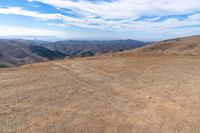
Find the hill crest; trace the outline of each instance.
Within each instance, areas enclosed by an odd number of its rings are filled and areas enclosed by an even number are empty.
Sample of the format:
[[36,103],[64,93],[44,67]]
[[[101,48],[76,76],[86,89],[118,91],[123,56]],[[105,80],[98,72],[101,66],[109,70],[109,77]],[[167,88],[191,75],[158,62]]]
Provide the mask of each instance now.
[[158,42],[154,43],[154,44],[133,50],[132,51],[133,53],[142,54],[171,54],[188,55],[200,55],[200,36],[190,36],[192,37],[187,37],[171,39]]

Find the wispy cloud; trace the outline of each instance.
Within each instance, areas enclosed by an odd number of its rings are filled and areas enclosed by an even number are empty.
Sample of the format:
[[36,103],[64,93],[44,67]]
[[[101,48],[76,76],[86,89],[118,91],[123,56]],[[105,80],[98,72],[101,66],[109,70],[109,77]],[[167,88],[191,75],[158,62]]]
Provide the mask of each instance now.
[[121,19],[117,20],[98,18],[87,18],[87,16],[84,17],[86,18],[75,18],[56,13],[57,14],[47,14],[41,13],[34,11],[27,11],[20,7],[9,7],[5,8],[0,8],[0,13],[3,14],[10,14],[21,15],[35,18],[41,20],[45,21],[50,20],[60,20],[63,22],[59,24],[56,25],[63,27],[70,25],[73,25],[81,27],[90,28],[108,28],[108,27],[121,30],[125,29],[126,30],[133,28],[132,30],[153,30],[151,29],[157,30],[161,30],[165,28],[174,28],[182,26],[188,26],[200,24],[200,14],[195,14],[188,16],[189,17],[184,20],[180,20],[175,18],[170,18],[170,17],[164,20],[160,21],[155,21],[161,19],[161,16],[155,17],[149,19],[145,19],[140,21],[135,21],[135,18]]
[[107,19],[116,18],[120,19],[133,18],[141,16],[148,16],[152,15],[156,16],[171,15],[177,15],[186,13],[191,12],[189,13],[195,12],[200,9],[199,8],[200,2],[199,0],[170,0],[159,0],[155,1],[149,0],[118,0],[110,2],[102,1],[94,3],[84,0],[75,1],[65,0],[28,0],[31,2],[36,1],[51,5],[57,7],[66,9],[66,8],[71,10],[78,14],[82,15],[95,16],[100,16]]
[[70,17],[69,17],[59,14],[48,14],[40,13],[36,11],[31,11],[25,10],[21,7],[8,7],[6,8],[0,8],[0,13],[3,14],[8,14],[21,15],[25,16],[32,17],[43,20],[53,20],[58,19],[67,21],[72,22],[74,22],[78,20]]
[[64,34],[61,32],[55,31],[44,29],[31,28],[27,27],[11,26],[0,26],[0,36],[16,36],[14,35],[23,36],[36,36],[34,35],[41,36],[47,36],[62,37],[66,37],[66,34]]
[[[0,14],[7,14],[20,15],[34,18],[40,21],[46,21],[47,26],[58,27],[66,27],[75,26],[83,28],[88,28],[109,30],[124,31],[130,31],[134,33],[149,33],[153,31],[155,33],[174,33],[181,34],[175,30],[180,30],[180,27],[191,27],[195,26],[200,25],[200,0],[175,0],[171,1],[167,0],[159,0],[155,1],[151,0],[117,0],[109,1],[100,0],[96,1],[82,0],[75,1],[69,0],[26,0],[32,4],[36,2],[51,6],[53,8],[58,11],[50,12],[45,12],[45,13],[41,10],[29,10],[22,7],[0,7]],[[194,28],[190,28],[191,32],[194,31]],[[68,15],[69,12],[72,15]],[[183,15],[184,17],[180,19]]]
[[[150,29],[154,28],[158,29],[169,28],[173,28],[180,25],[185,26],[193,24],[199,24],[199,22],[194,19],[198,19],[198,11],[200,11],[200,0],[175,0],[171,1],[167,0],[159,0],[155,1],[149,0],[120,0],[108,2],[104,1],[93,2],[82,0],[77,1],[63,0],[29,0],[29,2],[37,1],[59,8],[65,9],[69,9],[75,13],[75,14],[81,16],[78,18],[79,22],[83,22],[78,26],[92,27],[96,28],[97,27],[101,28],[103,27],[107,27],[119,29],[128,29],[132,28],[144,30],[144,28]],[[180,21],[180,20],[173,18],[168,18],[162,21],[158,21],[161,17],[165,16],[176,15],[187,15],[189,14],[193,14],[189,16],[188,15],[188,19]],[[138,21],[134,21],[141,16],[155,16],[154,18]],[[98,24],[98,26],[94,26],[94,24]],[[65,21],[66,24],[69,21]]]

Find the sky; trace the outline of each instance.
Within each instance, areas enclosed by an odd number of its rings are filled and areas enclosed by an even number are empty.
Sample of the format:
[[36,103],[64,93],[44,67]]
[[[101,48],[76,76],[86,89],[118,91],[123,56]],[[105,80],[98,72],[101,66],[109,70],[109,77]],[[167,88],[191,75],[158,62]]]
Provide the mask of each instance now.
[[54,39],[102,39],[106,40],[115,39],[133,39],[145,41],[154,41],[185,36],[200,35],[200,0],[0,0],[0,37],[24,37]]

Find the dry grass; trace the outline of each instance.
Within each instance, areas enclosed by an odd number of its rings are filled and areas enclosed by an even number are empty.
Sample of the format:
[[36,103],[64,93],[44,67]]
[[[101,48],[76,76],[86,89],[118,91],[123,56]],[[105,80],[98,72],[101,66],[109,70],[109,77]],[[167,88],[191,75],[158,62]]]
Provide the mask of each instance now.
[[167,40],[155,43],[155,44],[138,49],[132,50],[135,52],[141,54],[148,53],[167,54],[171,54],[188,55],[196,55],[200,56],[200,36],[193,36],[191,37],[179,38],[175,39]]
[[169,55],[158,56],[154,55],[142,56],[138,56],[130,54],[114,55],[110,55],[90,58],[60,61],[50,62],[24,66],[18,68],[4,69],[0,70],[0,133],[12,132],[35,133],[59,133],[66,132],[71,133],[75,132],[86,133],[100,133],[104,132],[109,133],[129,133],[196,133],[200,132],[200,56],[181,56]]

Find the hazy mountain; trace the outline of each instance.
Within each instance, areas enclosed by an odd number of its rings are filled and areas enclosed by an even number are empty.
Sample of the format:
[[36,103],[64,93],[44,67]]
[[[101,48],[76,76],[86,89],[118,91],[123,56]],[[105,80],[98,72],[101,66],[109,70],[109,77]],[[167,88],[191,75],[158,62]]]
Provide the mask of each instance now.
[[65,54],[58,51],[57,50],[53,51],[47,48],[39,46],[31,46],[28,48],[32,51],[31,52],[36,54],[42,57],[44,57],[50,60],[57,59],[64,59],[66,55]]
[[60,41],[52,43],[44,44],[42,46],[46,47],[53,50],[57,50],[62,52],[69,56],[75,57],[76,56],[80,56],[85,52],[90,55],[94,55],[99,54],[111,52],[117,52],[132,49],[136,48],[141,47],[147,44],[143,42],[134,40],[120,40],[102,41],[95,41],[77,40],[68,40],[66,41]]
[[73,40],[65,41],[51,42],[39,40],[33,40],[13,39],[0,39],[0,65],[5,66],[17,66],[25,64],[34,63],[43,61],[60,59],[78,57],[82,57],[93,56],[97,54],[107,53],[110,52],[116,52],[139,47],[146,45],[146,43],[138,41],[132,40],[126,40],[104,41],[79,41]]
[[32,42],[27,40],[9,40],[1,39],[0,42],[0,65],[11,66],[16,66],[25,64],[38,62],[43,61],[47,60],[46,59],[33,53],[29,50],[29,46],[30,46]]
[[[130,50],[134,53],[141,53],[141,54],[145,53],[168,54],[179,54],[196,55],[200,55],[200,36],[191,36],[193,37],[188,37],[172,39],[154,43],[154,44],[146,46],[148,44],[140,41],[132,40],[122,40],[100,41],[74,40],[70,40],[53,42],[38,40],[8,39],[0,39],[0,63],[1,67],[10,66],[16,66],[44,61],[50,60],[54,60],[68,58],[93,56],[99,54],[107,53],[118,52],[126,50]],[[143,48],[137,48],[141,46]],[[136,49],[132,51],[131,49]]]

